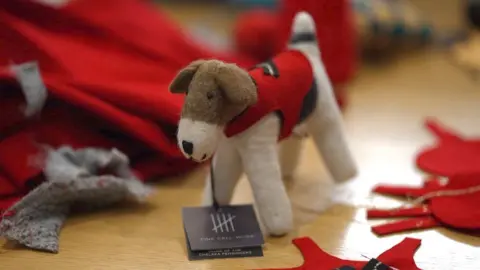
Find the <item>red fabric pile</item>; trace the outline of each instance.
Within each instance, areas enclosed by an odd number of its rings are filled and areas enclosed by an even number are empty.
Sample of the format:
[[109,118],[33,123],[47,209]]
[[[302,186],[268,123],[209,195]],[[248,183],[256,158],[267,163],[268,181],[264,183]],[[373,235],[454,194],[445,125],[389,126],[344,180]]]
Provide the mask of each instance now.
[[[223,55],[191,42],[180,28],[156,7],[144,0],[74,0],[65,6],[57,8],[26,0],[5,1],[0,7],[0,81],[0,212],[44,180],[39,167],[32,164],[41,152],[39,145],[59,146],[116,148],[130,156],[132,166],[143,179],[180,173],[190,170],[195,165],[183,157],[177,147],[175,135],[184,96],[170,94],[167,87],[179,69],[199,58],[214,58],[236,63],[245,68],[253,66],[259,60],[249,55]],[[10,69],[11,63],[20,64],[32,61],[38,62],[43,81],[48,89],[48,99],[41,113],[30,118],[25,117],[21,108],[26,103],[21,88]]]
[[[32,164],[32,159],[41,154],[40,143],[55,147],[64,144],[76,147],[115,147],[127,154],[132,159],[132,165],[144,180],[154,176],[165,176],[189,170],[195,165],[183,158],[176,145],[175,138],[176,127],[182,102],[182,96],[169,94],[168,85],[178,69],[196,59],[213,56],[248,66],[254,63],[240,57],[233,59],[214,54],[189,41],[175,24],[145,1],[129,0],[109,0],[101,1],[77,0],[59,9],[26,0],[4,2],[0,8],[0,38],[3,42],[0,51],[0,75],[1,81],[0,102],[2,110],[0,117],[0,211],[44,180],[39,167]],[[19,86],[9,68],[11,63],[19,64],[32,61],[38,61],[44,83],[48,89],[48,100],[41,114],[27,120],[20,107],[25,101]]]

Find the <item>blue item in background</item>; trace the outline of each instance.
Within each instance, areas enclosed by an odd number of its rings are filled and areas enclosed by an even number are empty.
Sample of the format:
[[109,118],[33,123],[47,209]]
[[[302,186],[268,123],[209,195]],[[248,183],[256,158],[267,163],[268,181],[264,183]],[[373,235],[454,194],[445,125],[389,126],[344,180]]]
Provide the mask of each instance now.
[[233,4],[241,6],[248,8],[254,8],[258,7],[269,8],[275,8],[279,2],[279,0],[227,0],[232,4]]

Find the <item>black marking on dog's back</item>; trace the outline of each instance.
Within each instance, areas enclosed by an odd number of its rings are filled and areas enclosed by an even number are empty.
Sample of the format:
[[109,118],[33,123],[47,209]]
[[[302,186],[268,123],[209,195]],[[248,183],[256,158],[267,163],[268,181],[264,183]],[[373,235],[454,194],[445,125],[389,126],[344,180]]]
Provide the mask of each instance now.
[[264,75],[271,76],[275,78],[277,78],[280,76],[279,71],[277,65],[272,61],[274,60],[268,60],[268,61],[261,63],[251,69],[260,68],[263,70]]
[[304,32],[302,33],[297,33],[292,36],[289,42],[290,44],[294,44],[304,42],[316,42],[317,40],[317,38],[315,34],[314,33]]
[[318,92],[317,88],[318,86],[315,79],[314,79],[312,83],[312,85],[310,89],[303,99],[302,106],[300,112],[299,118],[297,124],[299,124],[303,122],[312,114],[316,107],[317,106]]

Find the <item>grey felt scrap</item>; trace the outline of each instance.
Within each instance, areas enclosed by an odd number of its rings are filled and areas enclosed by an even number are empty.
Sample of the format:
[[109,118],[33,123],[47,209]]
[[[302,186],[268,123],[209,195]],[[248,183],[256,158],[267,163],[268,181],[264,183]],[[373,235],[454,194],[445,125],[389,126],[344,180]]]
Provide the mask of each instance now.
[[[0,223],[0,234],[9,240],[13,240],[30,248],[57,253],[59,248],[59,232],[72,207],[77,205],[87,209],[106,206],[116,202],[128,199],[136,201],[142,201],[153,192],[153,188],[145,185],[134,176],[129,167],[128,157],[115,149],[111,150],[91,149],[74,150],[69,147],[63,147],[56,150],[48,150],[44,168],[44,173],[47,180],[10,208],[6,213],[13,213],[5,215]],[[113,175],[97,175],[98,170],[106,168]]]
[[21,87],[23,93],[27,102],[27,105],[24,112],[26,116],[30,117],[40,112],[44,106],[47,99],[48,93],[47,89],[41,77],[40,70],[39,66],[37,62],[27,62],[25,63],[11,66],[11,69],[15,75]]

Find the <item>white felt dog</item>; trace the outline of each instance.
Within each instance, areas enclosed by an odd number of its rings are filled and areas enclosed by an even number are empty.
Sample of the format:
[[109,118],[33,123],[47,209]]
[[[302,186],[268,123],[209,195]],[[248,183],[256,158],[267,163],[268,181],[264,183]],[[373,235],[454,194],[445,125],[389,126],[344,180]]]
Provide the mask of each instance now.
[[[337,182],[345,181],[356,175],[356,166],[349,150],[343,128],[342,118],[320,55],[317,41],[314,21],[308,13],[300,12],[294,19],[291,38],[287,49],[269,61],[247,71],[235,65],[215,60],[198,60],[181,70],[172,83],[170,88],[173,93],[187,93],[177,135],[179,147],[187,158],[201,162],[213,156],[212,169],[213,176],[208,176],[204,194],[204,204],[212,204],[212,194],[220,205],[229,204],[238,179],[245,173],[251,185],[260,218],[268,233],[272,235],[283,235],[293,230],[293,221],[291,205],[281,177],[290,176],[297,165],[300,145],[300,140],[295,139],[288,141],[285,145],[288,149],[283,157],[279,157],[278,140],[287,139],[295,130],[299,132],[303,130],[311,135],[333,178]],[[212,188],[211,183],[213,177],[215,195],[211,193]],[[281,163],[289,166],[281,168]]]

